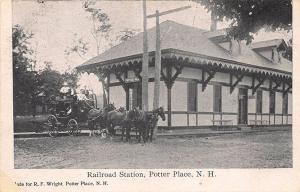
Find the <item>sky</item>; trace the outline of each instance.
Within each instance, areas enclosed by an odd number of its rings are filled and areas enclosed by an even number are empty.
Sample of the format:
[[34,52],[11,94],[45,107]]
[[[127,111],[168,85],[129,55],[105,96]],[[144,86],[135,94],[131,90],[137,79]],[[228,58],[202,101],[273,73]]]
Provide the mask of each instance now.
[[[54,1],[45,0],[43,4],[35,0],[31,0],[23,1],[17,0],[13,2],[13,25],[18,24],[23,26],[25,30],[34,34],[34,38],[31,41],[31,46],[35,52],[34,57],[37,61],[37,69],[42,69],[44,66],[44,61],[51,61],[54,69],[63,72],[68,69],[74,68],[96,55],[96,46],[91,34],[91,28],[92,24],[88,14],[82,9],[82,2],[78,0]],[[142,11],[142,1],[97,1],[96,6],[109,15],[112,26],[112,31],[109,35],[113,38],[121,31],[127,28],[142,31],[143,24]],[[147,1],[147,14],[154,14],[155,10],[164,11],[184,6],[190,5],[192,7],[186,10],[167,15],[160,17],[160,22],[167,20],[172,20],[182,24],[188,25],[204,29],[209,30],[210,26],[210,13],[207,13],[205,9],[199,5],[190,1]],[[75,54],[66,56],[64,51],[72,45],[75,33],[89,43],[89,52],[82,58]],[[267,33],[263,31],[256,36],[254,41],[268,40],[274,38],[283,38],[287,40],[293,35],[284,31],[273,33]],[[148,28],[155,26],[155,19],[148,19]],[[229,24],[225,22],[223,23],[218,23],[218,28],[225,28]],[[80,82],[93,82],[96,77],[92,77],[89,81],[84,78]],[[104,41],[102,51],[110,47]]]

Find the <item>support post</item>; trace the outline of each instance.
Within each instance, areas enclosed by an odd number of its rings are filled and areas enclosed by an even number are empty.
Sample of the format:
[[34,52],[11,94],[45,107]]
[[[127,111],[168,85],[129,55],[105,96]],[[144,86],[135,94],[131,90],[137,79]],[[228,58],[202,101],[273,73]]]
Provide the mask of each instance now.
[[111,74],[107,71],[102,72],[104,71],[96,73],[97,76],[102,85],[103,99],[103,107],[106,107],[109,102],[108,99],[107,87],[108,85],[107,86],[108,82],[108,78],[110,75]]
[[[157,109],[159,106],[160,84],[160,80],[161,62],[161,54],[160,39],[160,35],[159,16],[159,12],[160,11],[156,10],[156,43],[155,62],[155,77],[154,94],[153,105],[153,109]],[[157,124],[154,128],[153,133],[153,139],[156,139],[157,131]]]
[[167,69],[167,80],[168,78],[167,87],[167,93],[168,103],[167,101],[168,105],[167,104],[168,112],[168,128],[171,128],[172,125],[171,120],[172,120],[171,117],[171,109],[172,111],[171,105],[172,101],[171,100],[171,92],[172,84],[170,80],[171,80],[172,70],[171,66],[169,65],[168,64],[166,71]]
[[144,31],[143,36],[143,54],[142,73],[142,108],[144,111],[148,111],[148,67],[149,63],[148,52],[148,48],[147,29],[147,21],[146,4],[146,0],[143,0],[143,27]]
[[153,105],[153,109],[157,109],[159,106],[160,84],[160,80],[161,62],[161,56],[160,39],[160,34],[159,17],[159,13],[157,9],[156,11],[156,44],[155,61],[155,77],[154,94]]
[[[161,68],[161,60],[160,39],[160,35],[159,20],[159,16],[165,15],[176,12],[191,8],[191,6],[184,6],[186,7],[182,7],[166,11],[161,13],[157,10],[155,14],[147,16],[147,18],[157,17],[156,18],[156,46],[155,67],[155,80],[154,95],[154,99],[153,108],[158,108],[159,106],[159,88]],[[172,116],[170,115],[171,107],[170,109],[171,104],[169,103],[171,99],[171,86],[172,88],[171,84],[168,90],[168,125],[170,128],[171,122],[170,118]],[[146,21],[146,0],[143,0],[144,16],[144,42],[146,41],[145,34],[146,29],[145,25]],[[169,84],[170,84],[172,73],[168,76],[168,78]],[[156,129],[155,127],[153,136],[156,137],[156,133],[157,127]],[[169,67],[167,69],[167,74],[169,70],[173,70]],[[144,56],[145,54],[145,45],[144,47]],[[147,90],[148,90],[148,85],[146,86]],[[147,78],[147,84],[148,82],[148,76]],[[143,87],[144,89],[144,85],[143,83]],[[147,71],[148,73],[148,68]]]
[[[171,107],[172,101],[171,92],[172,86],[173,86],[176,79],[182,71],[183,67],[183,63],[179,63],[175,65],[174,64],[174,68],[176,71],[174,75],[172,75],[172,70],[173,66],[172,63],[169,61],[167,61],[164,66],[166,67],[166,73],[165,75],[162,69],[161,71],[161,75],[164,82],[167,87],[167,104],[168,122],[168,127],[169,129],[172,125],[171,120],[171,111],[172,111]],[[175,60],[174,62],[176,62]]]
[[107,102],[109,105],[110,101],[110,88],[109,90],[110,84],[110,74],[108,74],[107,77],[106,89],[107,95]]
[[[126,100],[126,110],[129,110],[129,86],[127,83],[125,86]],[[127,70],[124,75],[124,79],[127,79],[128,77],[128,70]]]
[[101,80],[102,85],[103,97],[103,107],[106,107],[108,104],[108,102],[106,90],[106,85],[105,80]]

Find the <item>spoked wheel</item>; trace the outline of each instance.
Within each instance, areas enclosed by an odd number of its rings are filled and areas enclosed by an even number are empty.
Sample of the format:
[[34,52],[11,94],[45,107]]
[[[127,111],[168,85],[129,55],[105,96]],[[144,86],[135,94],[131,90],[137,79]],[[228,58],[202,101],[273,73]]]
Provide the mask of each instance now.
[[48,118],[47,123],[49,127],[48,129],[48,133],[50,137],[56,137],[58,134],[58,122],[57,118],[53,115],[50,115]]
[[80,132],[80,131],[77,121],[74,119],[70,119],[68,122],[67,127],[67,131],[69,135],[74,136],[78,135]]

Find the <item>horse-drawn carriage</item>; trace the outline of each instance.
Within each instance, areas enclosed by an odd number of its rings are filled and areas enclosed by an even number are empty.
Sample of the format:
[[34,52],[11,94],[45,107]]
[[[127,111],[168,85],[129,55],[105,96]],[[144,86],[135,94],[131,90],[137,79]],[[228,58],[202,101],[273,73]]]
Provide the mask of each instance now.
[[58,97],[52,98],[50,102],[49,101],[51,116],[50,114],[45,124],[48,128],[48,132],[49,136],[53,137],[57,136],[59,132],[65,132],[69,135],[76,136],[81,132],[81,127],[88,127],[90,121],[95,121],[95,116],[93,120],[93,118],[89,118],[89,112],[91,109],[95,109],[95,100],[79,100],[77,94],[73,96],[65,97],[64,98]]
[[159,115],[165,121],[164,111],[162,107],[148,112],[143,111],[136,108],[126,111],[124,108],[116,109],[113,104],[109,104],[105,107],[101,109],[97,109],[95,105],[96,101],[92,99],[88,99],[79,95],[75,95],[67,97],[56,97],[50,101],[51,110],[51,114],[45,124],[48,126],[48,132],[50,137],[56,137],[60,131],[72,136],[78,135],[81,131],[81,127],[87,127],[90,131],[90,135],[102,135],[110,134],[111,136],[115,135],[114,127],[118,126],[122,128],[122,139],[126,130],[126,140],[130,139],[130,132],[134,127],[137,131],[139,140],[143,139],[144,142],[148,140],[149,136],[151,141],[154,126],[156,126]]

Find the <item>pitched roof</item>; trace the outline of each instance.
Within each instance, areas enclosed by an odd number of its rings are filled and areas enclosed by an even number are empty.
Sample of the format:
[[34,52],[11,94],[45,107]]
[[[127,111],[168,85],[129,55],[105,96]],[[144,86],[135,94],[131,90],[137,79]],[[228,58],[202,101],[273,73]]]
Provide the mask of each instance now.
[[[287,72],[292,72],[292,65],[285,60],[279,64],[271,62],[251,49],[249,46],[242,44],[242,52],[239,56],[234,56],[225,49],[220,46],[209,39],[209,33],[207,31],[197,28],[177,23],[173,21],[166,21],[161,23],[160,22],[161,40],[161,51],[170,49],[193,53],[199,55],[203,55],[219,59],[241,63],[253,66],[261,67],[279,70]],[[120,59],[135,55],[142,54],[143,48],[143,33],[140,33],[130,39],[117,45],[97,56],[87,61],[78,67],[81,67],[91,65],[100,65],[104,63],[109,63],[110,60]],[[155,51],[156,28],[154,27],[148,30],[148,51],[150,52]]]

